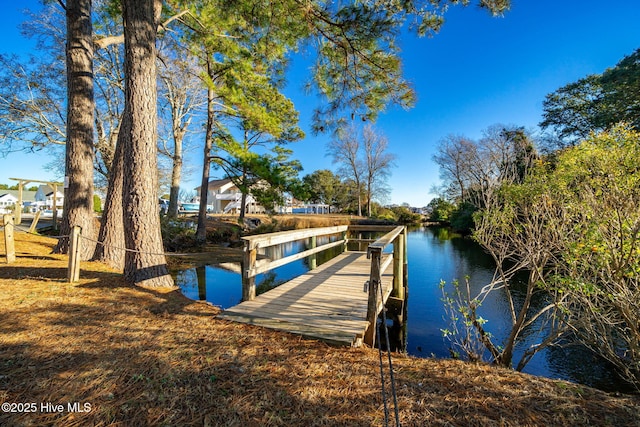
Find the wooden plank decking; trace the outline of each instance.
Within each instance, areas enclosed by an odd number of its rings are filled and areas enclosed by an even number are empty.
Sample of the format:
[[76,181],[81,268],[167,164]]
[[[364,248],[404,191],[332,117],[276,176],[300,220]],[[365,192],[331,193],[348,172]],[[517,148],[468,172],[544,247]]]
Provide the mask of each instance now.
[[[361,345],[363,335],[368,326],[366,318],[368,293],[365,284],[369,279],[371,263],[363,252],[345,252],[320,266],[255,298],[225,310],[219,317],[238,322],[254,324],[269,328],[291,332],[337,344],[357,346]],[[382,274],[382,286],[385,302],[391,292],[393,279],[393,273]]]

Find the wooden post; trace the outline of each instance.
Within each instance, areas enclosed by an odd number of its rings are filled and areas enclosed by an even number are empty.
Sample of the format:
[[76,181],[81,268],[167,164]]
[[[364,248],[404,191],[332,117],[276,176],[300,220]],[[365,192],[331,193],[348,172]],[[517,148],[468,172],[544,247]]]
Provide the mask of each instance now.
[[[406,287],[408,284],[408,239],[407,228],[405,225],[403,232],[404,240],[403,263],[403,284],[406,292]],[[405,297],[406,299],[406,294]]]
[[[313,254],[309,256],[309,264],[310,270],[316,269],[317,265],[317,254]],[[310,236],[310,248],[308,249],[315,249],[317,245],[317,238],[316,236],[312,236],[311,238]]]
[[347,230],[342,233],[343,247],[343,252],[346,252],[348,249],[348,243],[349,231]]
[[16,259],[15,254],[14,231],[14,222],[12,214],[7,214],[3,216],[6,257],[7,264],[13,263]]
[[255,276],[253,276],[251,271],[254,269],[257,255],[257,249],[253,247],[251,242],[247,241],[246,240],[244,249],[242,267],[242,301],[249,301],[255,299],[256,294],[255,281]]
[[404,255],[405,243],[404,245],[405,236],[402,232],[396,238],[393,244],[394,248],[393,255],[393,288],[394,296],[400,299],[404,300]]
[[381,250],[378,248],[370,248],[371,267],[368,291],[367,319],[369,325],[365,333],[364,339],[364,343],[372,347],[376,344],[375,343],[378,310],[378,288],[380,285],[381,277],[380,272]]
[[20,226],[22,217],[23,197],[23,181],[19,181],[18,186],[18,200],[15,209],[14,214],[15,212],[15,224]]
[[76,225],[72,227],[69,237],[69,247],[68,252],[69,256],[68,275],[68,282],[71,283],[77,282],[79,280],[80,268],[80,246],[81,244],[80,239],[81,231],[81,227]]
[[37,224],[41,215],[42,211],[38,209],[32,221],[32,223],[29,229],[29,233],[34,233],[36,232]]

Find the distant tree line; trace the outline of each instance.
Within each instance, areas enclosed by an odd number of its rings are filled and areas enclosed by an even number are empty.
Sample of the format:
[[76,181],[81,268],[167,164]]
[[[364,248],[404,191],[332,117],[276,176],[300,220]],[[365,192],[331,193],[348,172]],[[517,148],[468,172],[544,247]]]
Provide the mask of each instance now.
[[[0,184],[0,190],[19,190],[19,185],[17,184],[12,185],[4,184]],[[24,190],[29,191],[36,191],[38,190],[38,186],[32,186],[27,188],[23,188]]]

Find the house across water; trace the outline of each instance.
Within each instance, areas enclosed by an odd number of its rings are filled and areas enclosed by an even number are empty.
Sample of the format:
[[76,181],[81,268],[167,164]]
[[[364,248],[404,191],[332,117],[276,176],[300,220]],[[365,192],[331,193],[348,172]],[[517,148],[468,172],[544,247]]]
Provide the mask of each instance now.
[[[208,185],[207,204],[207,212],[221,214],[239,214],[242,203],[242,193],[230,178],[223,179],[211,180]],[[285,197],[285,201],[284,205],[275,207],[274,211],[281,214],[294,213],[317,214],[327,214],[333,211],[330,205],[322,204],[311,204],[299,202],[290,197]],[[246,196],[244,207],[247,214],[260,214],[264,213],[268,210],[259,203],[253,195],[249,193]],[[195,199],[188,203],[183,203],[181,212],[197,212],[199,207],[199,200]],[[200,192],[200,187],[196,187],[194,191]]]
[[[241,208],[242,194],[239,188],[235,185],[231,179],[227,179],[211,180],[208,185],[208,191],[207,196],[208,208],[207,210],[213,213],[239,213]],[[251,194],[247,194],[245,205],[246,213],[265,213],[265,208],[259,204]],[[200,187],[194,189],[199,193]],[[199,206],[198,201],[194,205]]]

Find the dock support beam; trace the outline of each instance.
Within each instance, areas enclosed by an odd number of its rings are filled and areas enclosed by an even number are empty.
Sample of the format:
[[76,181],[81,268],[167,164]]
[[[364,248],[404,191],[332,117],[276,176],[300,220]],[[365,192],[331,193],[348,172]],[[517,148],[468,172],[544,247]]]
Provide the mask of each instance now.
[[[317,254],[313,254],[309,256],[309,268],[312,270],[316,268],[317,266]],[[311,238],[310,236],[310,245],[309,249],[315,249],[317,245],[317,238],[316,236],[312,236]]]
[[404,276],[405,242],[406,238],[404,232],[397,236],[394,242],[393,261],[393,271],[394,275],[393,284],[393,294],[396,298],[404,300]]

